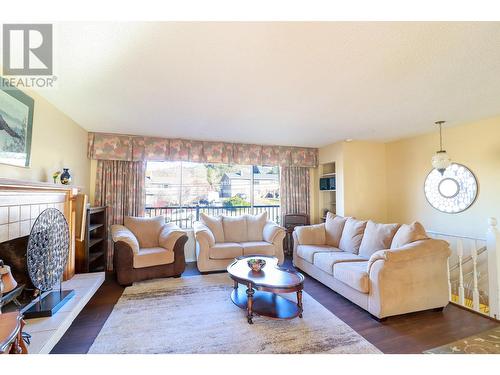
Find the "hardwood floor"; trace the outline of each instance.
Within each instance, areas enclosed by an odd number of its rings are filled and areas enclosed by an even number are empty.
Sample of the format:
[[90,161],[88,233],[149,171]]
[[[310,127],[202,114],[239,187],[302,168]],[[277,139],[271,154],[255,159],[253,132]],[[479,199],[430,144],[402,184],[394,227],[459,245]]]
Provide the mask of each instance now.
[[124,289],[117,283],[113,274],[107,274],[106,279],[102,285],[77,317],[61,339],[52,350],[50,354],[86,354],[97,336],[108,317],[111,313],[114,306],[122,294]]
[[[374,319],[365,311],[325,286],[310,277],[306,277],[304,290],[316,300],[378,348],[385,353],[417,353],[493,328],[500,326],[497,322],[452,305],[447,306],[443,312],[429,311],[388,318],[385,322],[379,322]],[[116,283],[114,276],[110,274],[102,286],[79,315],[51,353],[67,354],[71,353],[78,354],[87,352],[122,293],[124,289]],[[189,263],[183,276],[200,275],[194,263]],[[291,261],[287,260],[285,266],[291,268]]]

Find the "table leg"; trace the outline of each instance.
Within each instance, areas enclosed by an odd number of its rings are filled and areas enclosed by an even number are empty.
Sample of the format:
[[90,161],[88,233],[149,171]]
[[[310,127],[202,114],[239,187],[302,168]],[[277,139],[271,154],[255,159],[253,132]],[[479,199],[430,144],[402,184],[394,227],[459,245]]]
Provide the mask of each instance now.
[[297,292],[297,305],[299,308],[300,309],[299,318],[301,318],[303,317],[302,310],[303,312],[302,295],[302,291],[300,290],[298,291]]
[[253,296],[255,292],[254,291],[250,282],[246,291],[247,297],[247,321],[249,324],[253,324],[253,319],[252,321],[253,315],[252,309],[253,307]]
[[234,289],[237,289],[238,287],[238,282],[236,281],[234,281]]

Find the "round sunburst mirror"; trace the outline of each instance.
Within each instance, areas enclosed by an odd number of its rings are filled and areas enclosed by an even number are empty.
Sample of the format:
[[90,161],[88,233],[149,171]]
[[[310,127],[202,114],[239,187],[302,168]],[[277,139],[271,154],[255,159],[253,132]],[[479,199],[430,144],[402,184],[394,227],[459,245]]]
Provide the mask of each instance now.
[[458,213],[463,211],[470,207],[474,202],[478,193],[478,185],[475,175],[465,166],[457,163],[453,163],[441,174],[438,170],[434,169],[429,173],[425,181],[424,190],[426,198],[430,205],[441,212],[448,213]]

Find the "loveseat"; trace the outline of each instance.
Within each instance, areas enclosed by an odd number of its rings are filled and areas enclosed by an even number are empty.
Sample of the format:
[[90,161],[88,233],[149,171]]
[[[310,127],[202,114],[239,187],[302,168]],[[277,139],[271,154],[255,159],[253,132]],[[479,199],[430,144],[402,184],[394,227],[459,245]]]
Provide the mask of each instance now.
[[447,269],[447,261],[450,254],[449,244],[444,241],[429,238],[421,224],[417,222],[410,224],[381,224],[373,222],[341,217],[328,213],[325,223],[295,228],[293,235],[294,239],[293,262],[295,266],[361,307],[378,319],[390,316],[431,309],[441,309],[448,304],[449,295]]
[[284,259],[283,242],[285,235],[285,230],[272,221],[267,220],[267,212],[256,215],[228,216],[211,216],[201,213],[200,220],[194,223],[194,231],[196,242],[197,267],[202,272],[224,270],[237,257],[244,255],[270,255],[278,258],[278,263],[282,264]]
[[114,245],[113,264],[119,285],[130,285],[134,282],[149,279],[173,276],[177,277],[181,275],[185,268],[184,246],[188,238],[185,232],[173,223],[166,223],[163,216],[150,218],[140,217],[124,217],[124,225],[112,225],[111,230]]

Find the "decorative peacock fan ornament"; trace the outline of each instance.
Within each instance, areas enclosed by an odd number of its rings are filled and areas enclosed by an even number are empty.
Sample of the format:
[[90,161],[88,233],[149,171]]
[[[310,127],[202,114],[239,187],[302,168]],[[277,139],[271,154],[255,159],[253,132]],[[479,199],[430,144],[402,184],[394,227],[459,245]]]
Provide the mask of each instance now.
[[27,263],[28,273],[34,286],[40,291],[40,296],[28,306],[30,308],[24,311],[25,318],[30,318],[53,315],[62,305],[74,295],[74,291],[62,291],[60,287],[58,291],[52,291],[57,284],[61,285],[63,273],[68,259],[69,247],[69,226],[63,214],[58,210],[54,208],[48,208],[41,213],[36,220],[31,231],[29,238],[27,250]]

